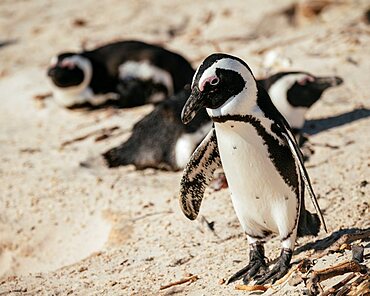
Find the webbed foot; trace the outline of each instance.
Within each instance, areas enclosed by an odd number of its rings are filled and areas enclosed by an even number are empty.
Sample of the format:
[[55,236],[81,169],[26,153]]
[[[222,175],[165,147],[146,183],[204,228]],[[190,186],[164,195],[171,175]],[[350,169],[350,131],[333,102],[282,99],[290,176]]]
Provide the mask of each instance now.
[[227,284],[229,284],[243,277],[243,281],[245,285],[246,284],[251,280],[257,275],[258,275],[261,270],[266,270],[267,268],[265,261],[264,253],[264,249],[262,245],[255,245],[250,251],[250,260],[249,264],[230,277],[226,283]]
[[292,258],[292,250],[288,249],[283,249],[280,256],[277,261],[273,268],[256,281],[256,285],[261,285],[265,284],[269,282],[273,283],[277,280],[283,277],[289,271],[291,258]]

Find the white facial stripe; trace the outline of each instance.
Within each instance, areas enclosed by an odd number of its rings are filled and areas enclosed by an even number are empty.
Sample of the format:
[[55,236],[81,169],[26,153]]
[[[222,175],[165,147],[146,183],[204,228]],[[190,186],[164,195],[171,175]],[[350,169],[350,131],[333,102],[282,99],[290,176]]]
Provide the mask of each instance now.
[[199,80],[198,87],[201,88],[201,87],[209,77],[214,76],[216,76],[216,70],[217,68],[234,71],[240,74],[244,80],[245,81],[247,82],[251,80],[255,80],[251,72],[242,64],[238,61],[234,59],[228,58],[223,58],[217,61],[204,71],[200,79]]
[[245,65],[236,60],[228,58],[224,58],[219,60],[207,69],[204,71],[198,85],[202,85],[209,77],[215,75],[216,68],[235,71],[241,75],[245,82],[245,87],[240,93],[233,97],[231,97],[220,107],[216,109],[207,109],[208,114],[213,117],[228,115],[248,114],[255,113],[254,110],[257,105],[257,85],[253,75]]
[[63,62],[71,63],[75,65],[81,69],[84,72],[85,76],[90,76],[91,79],[92,70],[92,66],[90,61],[86,58],[80,55],[72,55],[74,56],[67,57],[63,59]]
[[287,120],[291,127],[300,129],[302,128],[305,120],[305,115],[308,109],[303,107],[293,107],[288,101],[287,96],[287,92],[296,82],[306,78],[309,75],[305,74],[291,74],[283,77],[275,82],[270,88],[268,92],[270,96],[272,101],[276,107]]
[[[261,123],[265,128],[267,132],[282,144],[284,142],[274,134],[271,129],[273,121],[265,117],[262,111],[257,104],[257,85],[253,76],[247,67],[238,61],[231,59],[224,59],[213,65],[209,68],[213,68],[213,72],[211,71],[208,73],[214,73],[216,67],[219,68],[232,70],[238,72],[242,76],[246,83],[245,88],[237,95],[228,99],[222,106],[216,109],[207,109],[208,114],[211,116],[236,115],[245,114],[250,114],[259,119]],[[208,79],[206,75],[202,75],[202,81],[199,83],[204,83]]]
[[132,61],[128,61],[119,66],[119,78],[124,79],[129,77],[138,78],[144,80],[152,80],[156,83],[162,84],[166,86],[169,95],[172,95],[174,91],[173,82],[172,78],[169,72],[166,71],[149,63],[149,61],[144,61],[138,62]]
[[91,63],[88,59],[83,57],[79,55],[74,55],[62,60],[68,63],[72,63],[78,67],[83,71],[84,75],[84,79],[81,84],[69,87],[58,87],[52,83],[53,93],[56,100],[60,105],[66,106],[70,106],[76,104],[81,104],[89,101],[93,96],[92,90],[88,87],[91,81],[92,75],[92,67]]
[[52,66],[52,67],[56,65],[58,61],[58,60],[57,56],[55,56],[51,58],[50,62],[50,66]]

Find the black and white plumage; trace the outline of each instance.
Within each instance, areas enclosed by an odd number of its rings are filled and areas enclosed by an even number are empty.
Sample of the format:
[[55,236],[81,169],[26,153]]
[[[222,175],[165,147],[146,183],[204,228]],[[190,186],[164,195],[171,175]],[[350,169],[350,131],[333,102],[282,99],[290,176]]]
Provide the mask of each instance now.
[[[257,83],[247,64],[239,58],[224,54],[213,54],[204,60],[194,75],[191,95],[185,105],[182,114],[183,123],[189,123],[199,110],[205,107],[215,126],[195,151],[186,167],[181,181],[180,204],[185,215],[192,220],[197,217],[205,188],[212,176],[220,161],[227,177],[235,211],[250,245],[250,262],[247,266],[230,278],[228,282],[243,278],[246,283],[257,274],[267,269],[262,244],[273,234],[278,234],[281,240],[282,252],[274,267],[260,278],[257,283],[262,283],[270,280],[274,281],[284,275],[288,270],[297,235],[317,235],[321,223],[326,228],[297,144],[288,124],[276,108],[263,87]],[[318,214],[312,214],[305,209],[304,198],[305,186],[311,198]]]
[[200,111],[194,119],[189,125],[184,125],[181,121],[180,116],[183,107],[190,94],[190,88],[187,88],[166,100],[158,104],[155,109],[134,125],[131,135],[128,140],[120,145],[105,152],[103,156],[108,167],[114,167],[133,164],[138,169],[153,168],[174,171],[184,168],[188,161],[196,146],[200,143],[211,127],[211,121],[205,110]]
[[263,87],[267,90],[270,97],[275,106],[288,122],[290,126],[295,133],[299,133],[303,127],[305,120],[305,116],[309,108],[320,99],[324,91],[332,87],[341,85],[343,82],[342,78],[335,76],[315,76],[307,72],[297,71],[293,72],[280,72],[259,81]]
[[142,105],[148,103],[156,103],[161,101],[183,89],[185,85],[189,84],[194,73],[193,69],[188,61],[178,54],[158,46],[138,41],[123,41],[106,45],[93,50],[76,53],[63,53],[53,58],[48,69],[48,75],[52,83],[53,94],[56,101],[61,105],[69,108],[78,107],[98,107],[106,105],[113,105],[119,107],[130,107]]

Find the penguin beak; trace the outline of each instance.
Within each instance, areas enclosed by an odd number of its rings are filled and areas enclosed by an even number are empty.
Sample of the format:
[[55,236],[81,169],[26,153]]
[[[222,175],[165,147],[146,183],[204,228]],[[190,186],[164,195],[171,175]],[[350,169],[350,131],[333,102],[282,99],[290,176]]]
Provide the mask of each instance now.
[[316,87],[321,90],[324,90],[330,87],[332,87],[340,85],[343,83],[343,79],[339,77],[335,76],[331,76],[333,77],[317,77],[315,80]]
[[204,94],[200,91],[198,87],[194,87],[191,93],[182,110],[181,117],[182,123],[187,124],[195,117],[199,110],[205,106]]
[[56,73],[56,71],[55,67],[50,67],[47,72],[47,76],[51,77],[51,78],[55,77]]

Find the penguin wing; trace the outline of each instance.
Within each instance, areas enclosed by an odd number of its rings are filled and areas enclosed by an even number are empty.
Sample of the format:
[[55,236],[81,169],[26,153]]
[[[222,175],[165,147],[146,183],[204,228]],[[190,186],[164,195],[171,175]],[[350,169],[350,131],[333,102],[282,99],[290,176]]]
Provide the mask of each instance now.
[[301,152],[291,131],[287,124],[287,123],[282,122],[281,129],[282,127],[282,133],[285,138],[287,141],[289,147],[298,165],[303,179],[306,187],[308,191],[313,204],[323,226],[325,231],[327,232],[327,227],[320,208],[315,194],[313,190],[309,176],[304,165],[303,164],[303,157]]
[[217,140],[214,128],[211,129],[211,130],[193,153],[186,167],[185,167],[181,181],[180,194],[179,199],[181,208],[186,217],[193,221],[197,217],[204,194],[206,188],[213,178],[213,174],[216,169],[221,166],[221,161],[217,144]]

